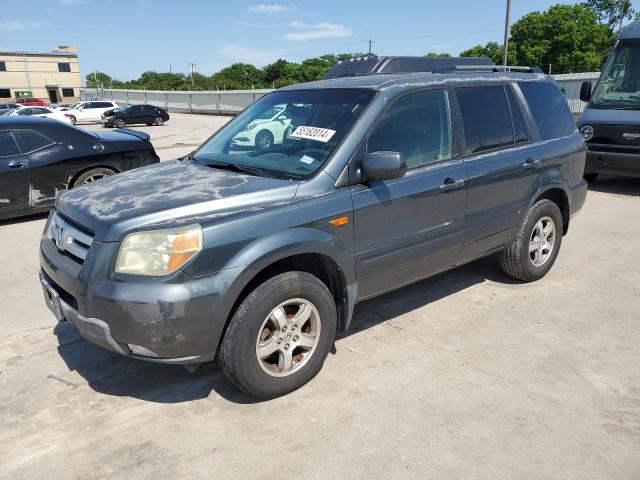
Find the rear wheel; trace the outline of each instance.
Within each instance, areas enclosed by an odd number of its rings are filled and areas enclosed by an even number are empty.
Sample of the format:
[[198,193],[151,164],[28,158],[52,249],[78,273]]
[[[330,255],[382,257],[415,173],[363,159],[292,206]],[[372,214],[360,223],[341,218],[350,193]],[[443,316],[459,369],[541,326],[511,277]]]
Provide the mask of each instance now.
[[307,383],[319,372],[334,341],[337,319],[335,303],[325,284],[316,277],[306,272],[291,271],[273,277],[260,285],[248,295],[238,308],[230,322],[221,345],[218,359],[223,371],[230,381],[249,394],[262,398],[272,398],[292,392]]
[[164,122],[163,118],[158,116],[159,117],[155,117],[153,124],[156,126],[162,126]]
[[501,265],[505,273],[516,279],[528,282],[537,280],[545,276],[553,265],[558,255],[562,240],[563,226],[562,216],[558,207],[554,202],[545,199],[537,202],[530,209],[514,242],[501,253]]
[[114,122],[115,127],[119,128],[123,128],[125,125],[125,123],[123,119],[121,118],[117,118]]
[[113,170],[106,168],[94,168],[80,174],[75,180],[72,185],[72,189],[86,184],[89,184],[104,178],[116,174]]
[[584,178],[588,183],[592,183],[596,182],[597,178],[598,178],[599,174],[595,173],[586,173],[588,174],[584,174]]
[[77,121],[76,117],[72,115],[68,115],[68,117],[73,125],[76,125]]

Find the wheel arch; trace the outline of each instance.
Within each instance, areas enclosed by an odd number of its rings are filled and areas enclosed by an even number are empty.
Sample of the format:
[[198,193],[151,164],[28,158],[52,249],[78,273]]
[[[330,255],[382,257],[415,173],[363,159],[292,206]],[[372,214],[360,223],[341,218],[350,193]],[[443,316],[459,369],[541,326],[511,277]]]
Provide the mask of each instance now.
[[563,221],[563,235],[566,235],[568,231],[571,216],[570,211],[570,198],[565,189],[559,185],[550,185],[539,192],[532,203],[532,205],[543,199],[549,200],[555,203],[560,210]]
[[74,173],[69,179],[67,183],[67,190],[71,189],[76,180],[83,174],[91,170],[101,168],[107,169],[113,171],[115,174],[120,173],[120,170],[111,165],[105,164],[100,164],[98,165],[93,165],[85,167]]

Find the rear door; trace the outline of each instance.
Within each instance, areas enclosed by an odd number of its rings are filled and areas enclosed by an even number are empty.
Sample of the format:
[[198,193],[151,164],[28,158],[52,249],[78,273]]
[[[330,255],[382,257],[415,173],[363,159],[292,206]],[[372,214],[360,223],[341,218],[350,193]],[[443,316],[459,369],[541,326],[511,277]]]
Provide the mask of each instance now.
[[464,237],[466,193],[466,173],[463,161],[454,153],[448,93],[446,89],[432,89],[404,95],[389,106],[368,137],[366,148],[369,153],[380,151],[400,152],[407,161],[408,171],[403,178],[381,181],[371,181],[351,187],[354,206],[354,237],[359,298],[366,298],[442,270],[456,263]]
[[29,205],[30,179],[30,172],[28,162],[25,156],[21,152],[10,130],[0,130],[0,215],[27,209]]
[[466,261],[490,252],[511,241],[525,214],[531,198],[540,187],[541,179],[541,164],[543,151],[531,141],[531,133],[523,120],[521,103],[517,100],[511,85],[462,86],[454,88],[464,132],[464,162],[467,168],[468,178],[467,229],[460,261]]

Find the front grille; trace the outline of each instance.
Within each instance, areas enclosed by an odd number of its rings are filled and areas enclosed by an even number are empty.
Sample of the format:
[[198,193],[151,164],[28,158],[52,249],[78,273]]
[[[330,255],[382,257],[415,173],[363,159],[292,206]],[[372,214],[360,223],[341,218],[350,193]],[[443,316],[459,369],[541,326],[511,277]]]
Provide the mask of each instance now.
[[594,137],[587,143],[610,145],[623,145],[640,147],[640,126],[634,125],[599,124],[601,125],[591,125],[594,129]]
[[625,154],[640,155],[640,147],[637,148],[633,146],[621,146],[611,145],[589,144],[587,149],[591,152],[610,153],[618,153]]
[[69,255],[71,258],[82,264],[86,258],[89,250],[93,242],[93,234],[89,231],[66,218],[58,212],[54,212],[50,220],[48,228],[45,236],[54,243],[60,253]]

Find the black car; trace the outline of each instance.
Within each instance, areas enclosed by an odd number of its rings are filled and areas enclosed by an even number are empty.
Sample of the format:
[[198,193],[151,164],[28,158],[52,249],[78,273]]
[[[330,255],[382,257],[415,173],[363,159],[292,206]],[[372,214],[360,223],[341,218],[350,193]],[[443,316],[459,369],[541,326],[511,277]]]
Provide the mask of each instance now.
[[104,113],[101,120],[104,127],[116,127],[121,128],[126,125],[137,124],[141,124],[161,126],[170,119],[167,111],[158,107],[150,105],[132,105],[126,107],[110,110]]
[[0,117],[0,220],[47,210],[53,205],[56,196],[61,192],[114,174],[141,166],[157,163],[159,159],[146,133],[127,129],[101,133],[94,133],[50,119],[9,116]]

